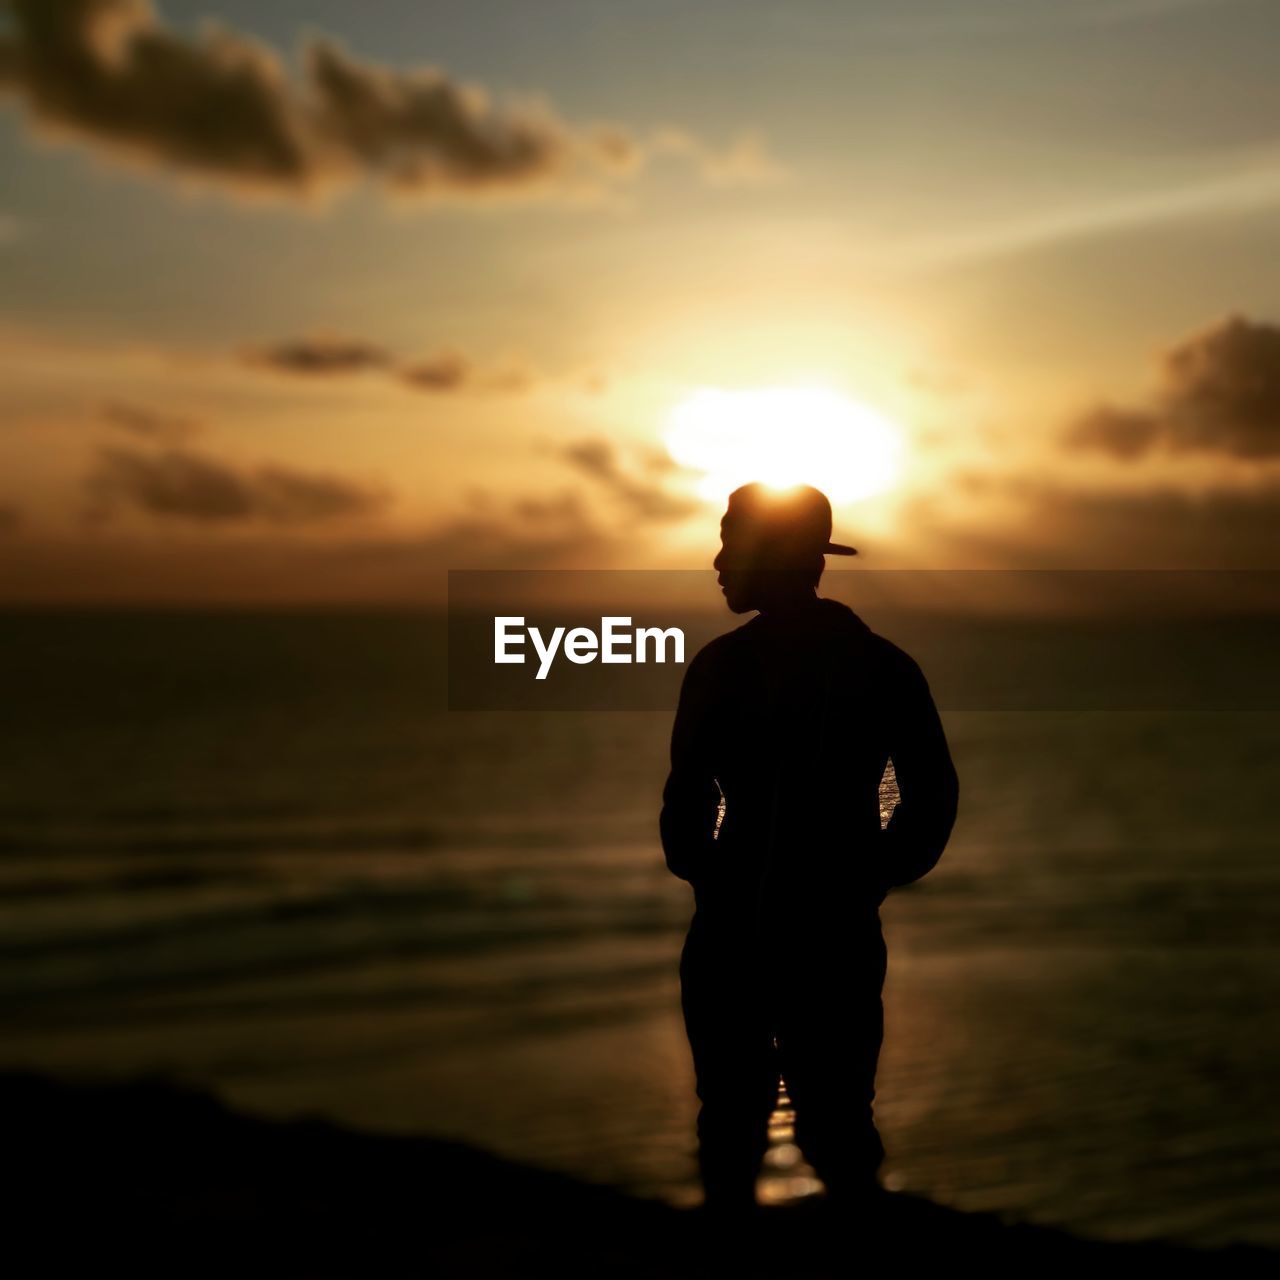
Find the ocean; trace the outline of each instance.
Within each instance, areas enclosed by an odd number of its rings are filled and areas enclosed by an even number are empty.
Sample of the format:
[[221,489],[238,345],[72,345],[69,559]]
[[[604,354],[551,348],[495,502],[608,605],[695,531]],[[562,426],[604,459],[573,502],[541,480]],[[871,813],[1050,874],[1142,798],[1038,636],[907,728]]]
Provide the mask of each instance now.
[[[64,612],[0,617],[0,931],[3,1065],[65,1074],[166,1075],[213,1089],[238,1108],[274,1116],[321,1114],[362,1129],[452,1136],[522,1160],[684,1204],[696,1200],[692,1074],[680,1019],[676,963],[691,908],[689,887],[667,873],[655,835],[671,711],[447,711],[443,619],[427,613]],[[1275,624],[1228,619],[1196,637],[1143,695],[1077,697],[1030,662],[1010,688],[1000,650],[1056,655],[1079,636],[1053,621],[943,625],[901,642],[927,649],[962,786],[960,820],[938,868],[882,908],[890,959],[877,1104],[889,1187],[1104,1237],[1280,1244],[1280,792],[1280,725],[1275,694],[1252,676],[1274,666]],[[812,1187],[780,1139],[761,1187],[774,1200]],[[1144,671],[1163,659],[1138,647]]]

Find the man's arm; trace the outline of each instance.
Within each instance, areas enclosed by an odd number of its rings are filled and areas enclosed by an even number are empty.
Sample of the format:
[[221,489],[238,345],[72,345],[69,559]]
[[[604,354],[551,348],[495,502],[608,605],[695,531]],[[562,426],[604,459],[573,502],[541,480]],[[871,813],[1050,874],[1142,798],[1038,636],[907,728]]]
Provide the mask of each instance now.
[[713,835],[719,792],[713,776],[709,750],[712,707],[710,664],[705,648],[692,659],[683,681],[672,732],[670,772],[664,788],[659,827],[667,866],[674,875],[693,883],[707,864],[714,845]]
[[894,694],[885,710],[890,722],[890,747],[900,799],[883,833],[881,852],[881,879],[886,891],[920,879],[936,865],[947,843],[956,817],[958,801],[958,780],[940,718],[926,680],[918,665],[904,653],[896,651],[899,678],[890,684]]

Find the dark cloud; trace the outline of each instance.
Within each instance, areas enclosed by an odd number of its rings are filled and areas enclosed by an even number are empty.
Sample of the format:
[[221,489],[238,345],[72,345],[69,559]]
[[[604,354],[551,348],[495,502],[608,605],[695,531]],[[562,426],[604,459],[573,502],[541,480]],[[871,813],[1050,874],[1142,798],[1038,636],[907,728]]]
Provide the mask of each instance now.
[[437,526],[422,541],[412,544],[413,553],[421,556],[423,562],[453,568],[476,568],[481,567],[521,569],[573,564],[585,554],[599,554],[609,541],[587,514],[580,495],[570,489],[551,496],[522,496],[502,505],[486,501],[474,510]]
[[381,347],[356,339],[317,336],[309,338],[295,339],[247,349],[243,354],[248,363],[278,371],[305,375],[326,374],[344,374],[388,367],[392,361],[389,353]]
[[111,426],[127,434],[157,443],[170,444],[181,444],[199,434],[202,429],[201,425],[192,419],[122,402],[110,402],[102,406],[102,417]]
[[[497,105],[482,89],[457,82],[437,69],[396,70],[357,58],[322,36],[304,48],[301,77],[291,77],[276,52],[251,37],[212,24],[195,40],[165,26],[148,0],[9,0],[9,29],[0,36],[0,91],[21,102],[36,126],[84,141],[121,160],[204,181],[238,194],[301,198],[364,178],[414,196],[506,194],[539,191],[585,192],[638,169],[654,151],[672,148],[659,139],[647,144],[615,126],[574,127],[540,104]],[[737,156],[715,157],[694,140],[684,147],[711,181]]]
[[40,603],[94,602],[141,603],[211,602],[278,605],[282,603],[444,603],[449,569],[597,568],[618,546],[591,522],[579,493],[569,492],[506,500],[489,497],[423,529],[401,532],[327,525],[318,536],[300,537],[266,523],[247,525],[230,539],[217,524],[195,524],[179,539],[162,530],[94,529],[90,535],[0,538],[0,601]]
[[685,470],[670,454],[667,449],[657,446],[640,446],[637,450],[638,463],[645,471],[653,474],[664,475],[671,474]]
[[1165,489],[1144,493],[1084,492],[1047,485],[1024,488],[1024,495],[1034,506],[1021,550],[1034,563],[1085,568],[1198,569],[1280,569],[1280,485],[1273,483],[1249,489],[1220,489],[1194,495]]
[[372,370],[383,372],[413,390],[431,393],[482,391],[516,394],[530,390],[538,379],[536,372],[524,364],[512,364],[486,369],[462,352],[446,349],[412,360],[401,360],[386,347],[359,339],[333,336],[318,336],[277,342],[245,349],[241,354],[246,363],[269,370],[298,375],[346,375]]
[[1170,486],[1123,490],[1080,487],[1066,474],[1042,473],[964,478],[951,487],[962,487],[978,500],[956,508],[922,493],[899,507],[897,528],[910,530],[910,540],[891,538],[865,549],[879,568],[999,569],[1094,571],[1222,571],[1280,570],[1280,479],[1259,477],[1260,483],[1190,491]]
[[1098,448],[1125,459],[1139,456],[1153,447],[1159,437],[1160,423],[1146,411],[1126,409],[1100,404],[1079,417],[1073,424],[1068,434],[1069,443],[1084,448]]
[[593,520],[579,491],[567,489],[549,494],[525,494],[502,498],[484,492],[472,494],[463,511],[450,515],[419,533],[336,545],[326,551],[344,561],[343,579],[354,575],[367,585],[381,584],[391,596],[405,592],[407,587],[421,592],[429,576],[450,569],[494,569],[579,568],[595,566],[613,548],[613,541]]
[[309,78],[316,95],[319,121],[324,135],[336,142],[367,171],[380,175],[395,188],[411,191],[447,189],[479,190],[523,185],[568,171],[575,147],[586,147],[608,168],[622,168],[634,162],[634,145],[624,140],[620,153],[612,142],[602,147],[586,138],[577,138],[547,111],[496,109],[482,91],[455,83],[438,71],[398,72],[354,59],[328,40],[312,44],[307,59]]
[[1166,403],[1174,443],[1183,448],[1220,448],[1246,458],[1280,456],[1280,330],[1279,326],[1234,317],[1172,349],[1165,358]]
[[17,507],[8,503],[0,503],[0,536],[15,534],[21,527],[21,514]]
[[407,384],[415,389],[431,391],[452,391],[464,388],[473,379],[473,367],[467,358],[457,352],[444,352],[433,356],[400,367],[400,375]]
[[1104,449],[1119,457],[1132,458],[1157,449],[1206,452],[1252,460],[1280,459],[1280,327],[1232,316],[1171,348],[1163,357],[1158,385],[1148,405],[1135,408],[1099,406],[1075,421],[1067,435],[1069,442],[1080,447]]
[[24,102],[34,121],[101,144],[125,158],[232,183],[243,188],[304,192],[342,160],[339,154],[326,155],[310,114],[290,85],[276,55],[257,42],[229,32],[212,30],[190,43],[160,24],[147,0],[10,0],[11,29],[0,44],[0,87]]
[[275,466],[246,469],[208,455],[176,448],[153,452],[113,447],[102,449],[86,483],[91,515],[99,520],[121,510],[137,510],[156,516],[210,524],[259,522],[281,526],[312,524],[371,514],[381,509],[387,501],[386,493],[339,477]]
[[[568,462],[606,490],[637,518],[648,521],[663,521],[684,518],[697,510],[698,504],[693,499],[671,494],[662,484],[644,476],[636,475],[621,462],[618,452],[609,441],[597,438],[578,442],[565,448],[562,455]],[[654,467],[653,451],[646,450],[642,457],[642,466],[652,474]]]

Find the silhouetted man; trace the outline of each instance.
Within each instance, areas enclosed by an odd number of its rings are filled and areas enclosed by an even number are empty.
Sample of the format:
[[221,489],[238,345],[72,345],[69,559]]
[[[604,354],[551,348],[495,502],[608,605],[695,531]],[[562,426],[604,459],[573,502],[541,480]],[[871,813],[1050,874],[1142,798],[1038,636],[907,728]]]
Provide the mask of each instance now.
[[[889,889],[917,880],[935,865],[950,835],[956,812],[957,778],[929,687],[916,663],[842,604],[815,594],[827,554],[856,554],[831,542],[832,510],[824,495],[808,485],[780,492],[752,483],[733,492],[721,525],[722,547],[714,562],[730,610],[759,616],[702,648],[687,670],[675,719],[660,825],[667,866],[694,887],[695,910],[681,957],[682,1004],[697,1080],[699,1163],[709,1210],[751,1209],[781,1074],[796,1112],[796,1142],[832,1197],[866,1202],[884,1154],[871,1111],[883,1027],[882,992],[887,959],[878,911]],[[901,798],[885,830],[881,829],[878,784],[892,758]]]

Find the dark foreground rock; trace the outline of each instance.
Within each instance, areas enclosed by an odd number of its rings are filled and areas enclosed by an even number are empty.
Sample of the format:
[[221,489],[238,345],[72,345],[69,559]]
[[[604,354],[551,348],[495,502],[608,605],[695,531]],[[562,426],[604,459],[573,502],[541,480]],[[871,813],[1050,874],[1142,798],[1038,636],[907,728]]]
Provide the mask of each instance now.
[[762,1211],[749,1223],[706,1223],[698,1211],[677,1209],[504,1160],[460,1144],[428,1138],[368,1135],[319,1121],[275,1122],[234,1113],[210,1096],[155,1081],[121,1084],[71,1083],[28,1074],[0,1075],[9,1194],[5,1247],[10,1275],[369,1277],[462,1276],[839,1276],[890,1272],[905,1277],[976,1269],[979,1274],[1066,1274],[1106,1265],[1143,1273],[1214,1276],[1280,1274],[1275,1253],[1243,1247],[1207,1252],[1162,1243],[1108,1244],[1041,1227],[1008,1224],[995,1215],[959,1213],[911,1196],[889,1195],[859,1214],[818,1201]]

